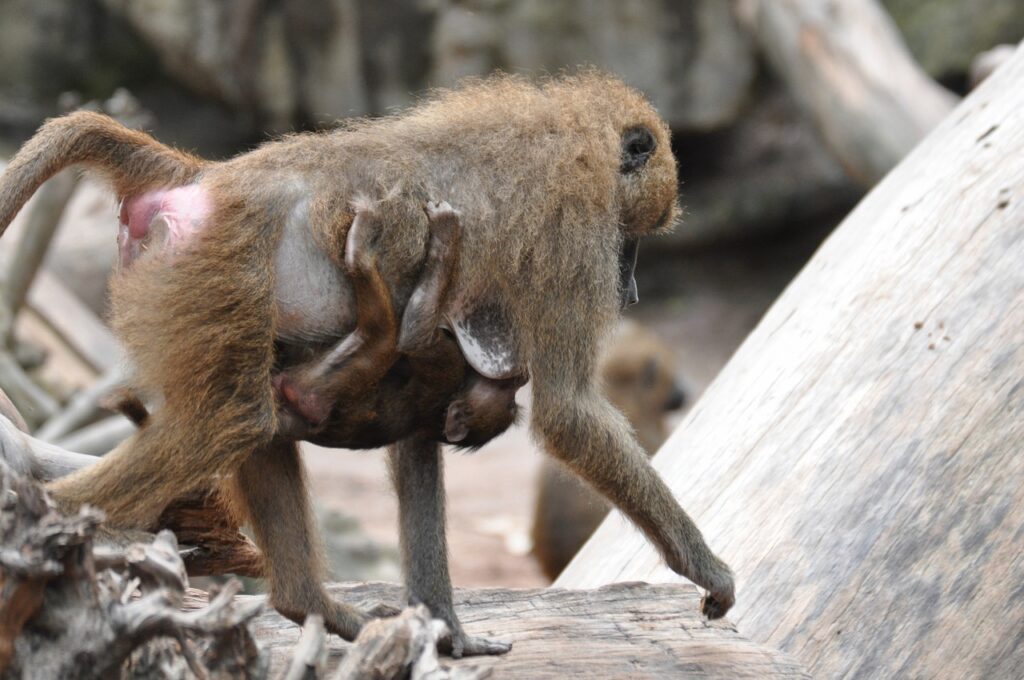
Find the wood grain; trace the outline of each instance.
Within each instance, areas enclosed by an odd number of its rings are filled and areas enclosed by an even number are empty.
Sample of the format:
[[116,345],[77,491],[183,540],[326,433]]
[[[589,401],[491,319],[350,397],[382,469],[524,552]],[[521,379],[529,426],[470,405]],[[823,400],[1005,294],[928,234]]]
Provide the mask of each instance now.
[[[563,679],[570,677],[615,678],[807,678],[806,670],[786,655],[744,639],[729,622],[706,622],[697,613],[698,594],[692,586],[629,583],[584,592],[559,589],[520,589],[456,590],[455,600],[462,622],[469,633],[512,641],[514,649],[503,657],[474,657],[455,661],[444,659],[445,664],[492,668],[491,678]],[[256,639],[270,653],[270,678],[287,668],[301,629],[269,609],[251,625]],[[401,591],[396,584],[372,583],[368,584],[335,584],[330,587],[333,596],[365,608],[383,602],[399,606]],[[333,636],[329,639],[331,667],[335,667],[348,644]],[[206,602],[200,591],[190,591],[185,608],[194,608]],[[247,599],[259,596],[243,596],[237,606],[245,608]]]
[[[738,578],[738,603],[731,614],[743,635],[794,654],[818,677],[1019,677],[1024,664],[1024,284],[1024,49],[981,85],[851,213],[779,299],[654,460],[657,467]],[[555,585],[589,588],[617,580],[675,581],[648,544],[616,514],[605,522]]]
[[869,187],[891,170],[953,107],[957,98],[933,81],[915,62],[893,21],[876,0],[741,0],[739,15],[756,40],[772,68],[814,122],[833,155],[854,179]]

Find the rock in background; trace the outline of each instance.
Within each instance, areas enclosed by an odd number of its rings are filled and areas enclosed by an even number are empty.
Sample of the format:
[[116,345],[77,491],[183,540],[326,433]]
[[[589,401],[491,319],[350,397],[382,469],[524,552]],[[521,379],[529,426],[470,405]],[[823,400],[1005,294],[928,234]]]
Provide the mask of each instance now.
[[[23,139],[44,116],[55,114],[58,93],[73,88],[87,98],[105,97],[116,85],[128,85],[157,117],[156,134],[162,139],[215,156],[229,155],[277,132],[330,125],[342,118],[386,113],[412,104],[428,87],[453,85],[461,78],[499,70],[527,74],[552,73],[588,64],[614,72],[647,93],[674,129],[687,222],[657,250],[670,255],[697,246],[777,235],[789,229],[832,222],[862,194],[823,149],[814,131],[780,87],[761,68],[752,42],[733,17],[731,3],[720,0],[418,0],[359,3],[354,0],[257,0],[212,3],[205,0],[82,0],[70,5],[62,0],[8,0],[0,8],[0,135],[7,131],[8,147]],[[916,56],[931,74],[954,86],[962,84],[971,58],[985,48],[1024,37],[1024,17],[1017,0],[884,0]]]

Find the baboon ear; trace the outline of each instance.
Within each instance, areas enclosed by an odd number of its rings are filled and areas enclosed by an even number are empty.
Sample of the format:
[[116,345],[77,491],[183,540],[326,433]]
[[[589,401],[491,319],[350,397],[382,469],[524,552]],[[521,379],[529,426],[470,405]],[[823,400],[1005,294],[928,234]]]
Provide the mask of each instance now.
[[622,148],[620,170],[623,174],[633,172],[642,167],[657,148],[657,142],[653,134],[648,128],[641,126],[626,129],[622,138]]
[[447,409],[444,434],[447,443],[454,444],[462,441],[469,435],[465,414],[458,402],[453,402]]

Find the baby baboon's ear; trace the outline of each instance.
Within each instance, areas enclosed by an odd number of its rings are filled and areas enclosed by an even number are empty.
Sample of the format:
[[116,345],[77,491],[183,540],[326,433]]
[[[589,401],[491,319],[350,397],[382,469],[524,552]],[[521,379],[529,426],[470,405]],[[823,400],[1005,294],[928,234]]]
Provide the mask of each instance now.
[[623,134],[622,141],[622,150],[620,168],[620,172],[624,174],[633,172],[644,166],[657,147],[657,142],[653,134],[647,127],[637,126],[626,130]]
[[461,403],[460,399],[449,405],[446,415],[445,432],[445,438],[448,443],[453,444],[463,441],[469,434],[467,422],[468,418],[466,411],[466,406]]

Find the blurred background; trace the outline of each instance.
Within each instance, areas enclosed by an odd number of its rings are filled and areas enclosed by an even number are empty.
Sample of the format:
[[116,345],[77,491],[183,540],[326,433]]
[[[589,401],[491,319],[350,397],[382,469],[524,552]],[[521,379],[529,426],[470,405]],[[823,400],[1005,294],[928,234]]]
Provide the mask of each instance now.
[[[609,391],[652,451],[711,380],[808,256],[892,164],[985,73],[992,48],[1024,38],[1022,0],[906,0],[761,3],[719,0],[219,0],[0,0],[0,163],[46,118],[81,105],[103,109],[167,142],[215,159],[234,155],[284,132],[328,128],[342,118],[386,115],[412,105],[425,91],[498,70],[540,76],[591,64],[617,74],[647,94],[672,127],[684,219],[673,234],[642,245],[637,277],[642,302],[628,313],[634,322],[612,340],[602,369]],[[41,246],[6,237],[0,245],[6,266],[46,257],[30,291],[7,296],[7,310],[22,311],[6,340],[12,366],[0,367],[0,381],[40,434],[74,449],[102,451],[127,431],[122,421],[106,417],[96,406],[118,375],[118,349],[102,322],[106,313],[105,285],[115,257],[115,209],[112,198],[91,181],[68,177],[41,194],[18,219],[46,225]],[[577,539],[553,534],[566,527],[591,527],[604,510],[597,500],[565,488],[557,470],[547,470],[525,429],[519,426],[472,456],[447,456],[453,579],[460,586],[545,585],[566,559],[555,554]],[[339,452],[306,448],[337,579],[397,579],[395,505],[379,452]],[[864,121],[850,122],[849,93],[828,79],[829,60],[884,83],[859,95],[868,105],[853,114],[882,114],[851,147],[843,135]],[[869,106],[876,95],[894,106],[892,116]],[[871,163],[862,164],[850,148],[874,150]],[[544,542],[542,566],[531,555],[535,541]],[[546,499],[536,529],[533,514],[538,495]],[[891,131],[895,152],[883,143]]]

